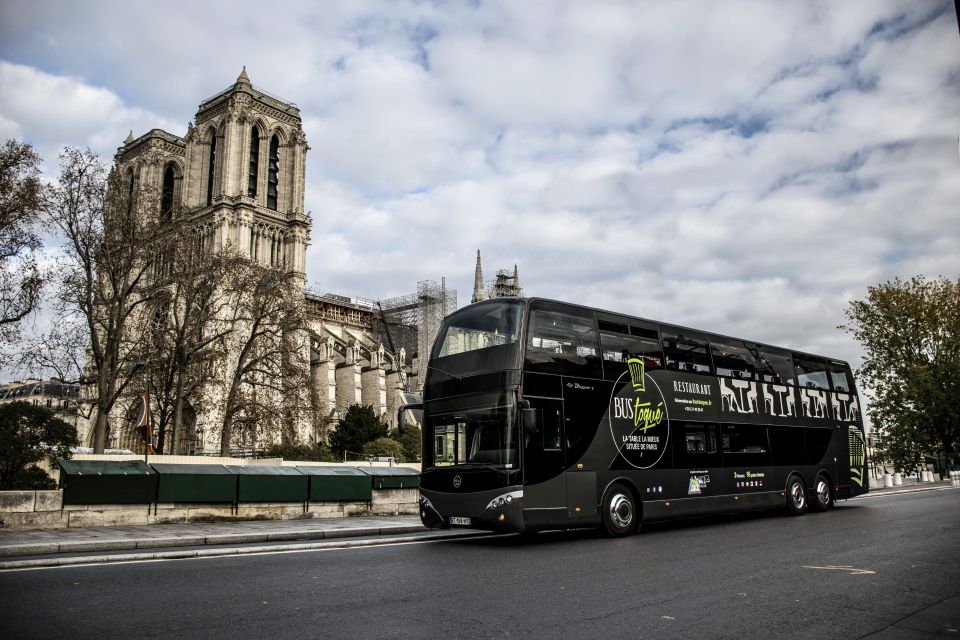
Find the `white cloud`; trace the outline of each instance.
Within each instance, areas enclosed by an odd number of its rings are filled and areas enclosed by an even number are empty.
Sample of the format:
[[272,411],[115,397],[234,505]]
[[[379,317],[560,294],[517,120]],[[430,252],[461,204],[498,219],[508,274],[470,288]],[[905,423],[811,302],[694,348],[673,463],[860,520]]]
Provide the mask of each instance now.
[[486,276],[517,263],[527,293],[577,301],[858,360],[858,347],[835,329],[850,298],[863,296],[868,285],[896,276],[960,274],[957,160],[960,47],[952,5],[891,0],[866,3],[699,2],[521,3],[505,1],[455,5],[413,2],[283,3],[274,21],[242,3],[226,12],[218,4],[128,2],[106,9],[91,1],[64,5],[4,3],[0,14],[0,133],[34,140],[49,161],[61,145],[92,146],[108,159],[130,128],[138,135],[155,126],[182,134],[199,101],[229,85],[245,64],[254,84],[300,105],[310,146],[306,206],[314,218],[307,279],[326,290],[380,299],[414,291],[418,280],[442,278],[469,301],[475,251],[482,249]]

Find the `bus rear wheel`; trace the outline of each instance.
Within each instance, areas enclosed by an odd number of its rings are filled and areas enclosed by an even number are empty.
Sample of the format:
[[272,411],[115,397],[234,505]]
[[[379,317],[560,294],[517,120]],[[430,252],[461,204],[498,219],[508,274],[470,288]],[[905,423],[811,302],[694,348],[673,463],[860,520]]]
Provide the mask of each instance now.
[[624,484],[616,483],[607,488],[602,503],[602,512],[604,528],[608,535],[615,537],[625,536],[633,532],[636,528],[638,519],[636,502],[631,491]]
[[787,503],[787,510],[792,515],[801,515],[807,510],[807,497],[806,488],[802,479],[799,475],[792,475],[788,480],[786,485]]
[[814,487],[815,493],[813,504],[814,508],[818,511],[825,511],[829,509],[833,506],[832,490],[832,486],[826,474],[821,473],[817,475]]

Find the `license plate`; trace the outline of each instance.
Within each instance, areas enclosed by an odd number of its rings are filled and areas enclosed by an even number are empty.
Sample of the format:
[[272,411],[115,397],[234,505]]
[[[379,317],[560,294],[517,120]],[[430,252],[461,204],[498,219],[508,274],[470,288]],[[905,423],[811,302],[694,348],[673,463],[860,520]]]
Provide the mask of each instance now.
[[449,524],[454,525],[467,526],[471,526],[471,519],[468,517],[449,517],[448,520]]

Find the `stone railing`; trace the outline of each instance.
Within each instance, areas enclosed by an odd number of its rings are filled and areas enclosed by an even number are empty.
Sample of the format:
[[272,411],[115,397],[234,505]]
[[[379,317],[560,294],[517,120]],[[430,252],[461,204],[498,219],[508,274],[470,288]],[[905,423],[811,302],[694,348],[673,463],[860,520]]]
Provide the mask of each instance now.
[[370,502],[324,502],[212,504],[192,503],[156,503],[137,505],[63,505],[63,491],[0,491],[0,528],[59,528],[253,520],[279,520],[363,516],[404,515],[418,513],[419,491],[414,488],[398,489],[373,489]]

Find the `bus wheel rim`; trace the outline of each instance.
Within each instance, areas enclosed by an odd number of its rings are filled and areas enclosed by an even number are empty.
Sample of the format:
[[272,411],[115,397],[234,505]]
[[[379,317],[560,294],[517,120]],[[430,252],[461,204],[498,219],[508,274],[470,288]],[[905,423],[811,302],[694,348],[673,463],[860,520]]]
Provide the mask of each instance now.
[[623,529],[631,525],[633,517],[633,508],[630,499],[622,493],[618,493],[611,498],[609,511],[611,520],[617,528]]
[[817,484],[817,492],[818,498],[821,504],[825,505],[829,504],[830,500],[830,494],[829,487],[828,483],[824,480],[820,479]]
[[799,509],[804,506],[805,499],[803,493],[803,488],[800,482],[796,481],[798,482],[794,482],[791,488],[791,495],[793,502],[794,506]]

